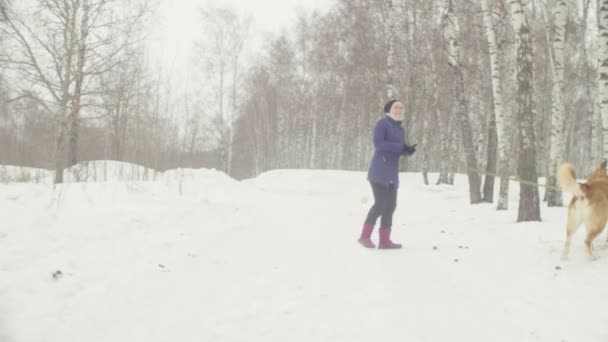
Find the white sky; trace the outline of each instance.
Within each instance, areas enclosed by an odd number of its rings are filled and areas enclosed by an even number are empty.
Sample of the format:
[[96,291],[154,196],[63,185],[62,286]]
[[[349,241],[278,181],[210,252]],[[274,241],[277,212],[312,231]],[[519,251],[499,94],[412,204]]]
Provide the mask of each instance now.
[[232,7],[243,14],[251,13],[253,17],[252,30],[252,43],[260,42],[265,32],[279,32],[283,28],[289,28],[296,17],[298,9],[310,10],[317,9],[327,9],[333,4],[335,0],[159,0],[160,4],[158,16],[158,20],[152,24],[153,31],[150,44],[150,52],[153,59],[161,62],[168,72],[181,79],[180,75],[191,75],[190,68],[194,42],[201,34],[199,14],[199,8],[208,5],[219,7]]

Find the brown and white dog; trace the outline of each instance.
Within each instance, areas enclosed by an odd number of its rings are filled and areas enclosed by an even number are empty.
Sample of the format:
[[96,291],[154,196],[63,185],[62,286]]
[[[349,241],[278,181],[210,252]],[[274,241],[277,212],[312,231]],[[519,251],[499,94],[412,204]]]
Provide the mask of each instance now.
[[579,226],[583,223],[586,225],[587,233],[585,240],[586,249],[589,257],[594,258],[592,242],[602,232],[608,218],[608,176],[606,172],[606,160],[593,173],[587,180],[587,182],[582,184],[577,182],[574,167],[571,163],[564,163],[558,168],[556,177],[562,189],[574,195],[568,207],[568,221],[566,229],[566,239],[562,256],[563,260],[567,258],[569,254],[571,239]]

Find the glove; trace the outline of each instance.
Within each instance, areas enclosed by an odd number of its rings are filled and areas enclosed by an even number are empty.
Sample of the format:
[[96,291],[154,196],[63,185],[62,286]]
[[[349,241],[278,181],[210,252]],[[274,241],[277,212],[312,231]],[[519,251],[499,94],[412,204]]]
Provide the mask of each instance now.
[[402,150],[402,155],[408,156],[412,155],[416,152],[416,148],[417,144],[410,146],[406,144],[404,144]]

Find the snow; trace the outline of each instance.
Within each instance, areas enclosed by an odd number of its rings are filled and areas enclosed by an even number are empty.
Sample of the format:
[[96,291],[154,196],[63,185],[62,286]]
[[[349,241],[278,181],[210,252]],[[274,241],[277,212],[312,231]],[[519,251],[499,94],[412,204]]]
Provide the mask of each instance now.
[[364,172],[309,170],[276,170],[239,182],[216,170],[171,170],[152,177],[130,181],[114,171],[134,166],[113,162],[104,181],[66,184],[53,188],[50,182],[0,184],[0,206],[3,220],[0,229],[0,342],[88,341],[132,342],[137,341],[378,341],[608,341],[607,313],[603,304],[608,292],[608,252],[605,232],[595,242],[598,260],[589,261],[583,249],[584,228],[575,235],[569,261],[559,260],[565,233],[566,208],[542,208],[543,222],[516,223],[518,187],[512,182],[510,210],[497,213],[494,204],[469,205],[465,175],[456,176],[456,186],[423,186],[421,174],[402,173],[393,239],[404,244],[404,250],[366,250],[356,243],[361,224],[373,199]]
[[0,183],[17,182],[36,182],[51,181],[46,177],[49,177],[50,173],[48,170],[36,168],[31,168],[8,165],[0,165]]

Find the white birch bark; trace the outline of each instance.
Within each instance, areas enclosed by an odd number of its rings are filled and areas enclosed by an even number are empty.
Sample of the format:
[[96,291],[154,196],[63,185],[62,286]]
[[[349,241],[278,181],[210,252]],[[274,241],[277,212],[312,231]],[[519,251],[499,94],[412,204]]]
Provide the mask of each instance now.
[[[537,183],[538,179],[536,171],[536,154],[534,125],[535,107],[534,99],[533,54],[531,33],[521,0],[508,0],[512,22],[516,35],[517,59],[517,118],[520,150],[518,154],[517,169],[517,174],[520,180]],[[520,195],[517,222],[540,221],[540,208],[538,186],[520,183]]]
[[565,48],[566,32],[566,24],[568,13],[568,5],[566,0],[557,0],[554,5],[552,12],[553,16],[552,30],[553,34],[551,38],[552,47],[553,73],[552,104],[552,112],[550,118],[550,149],[549,156],[550,158],[548,174],[548,206],[562,206],[562,196],[561,191],[555,189],[556,182],[555,173],[562,160],[564,152],[564,105],[563,100]]
[[465,97],[464,82],[464,73],[460,59],[460,29],[457,15],[454,13],[452,0],[446,0],[442,20],[443,35],[448,56],[448,62],[454,71],[456,78],[456,89],[458,105],[456,111],[461,132],[460,132],[463,143],[466,160],[469,185],[470,203],[481,203],[481,178],[479,172],[475,149],[473,145],[473,136],[467,101]]
[[394,75],[395,71],[395,34],[398,15],[398,6],[394,4],[394,0],[385,0],[387,18],[385,18],[385,31],[387,51],[387,99],[394,99],[396,95],[395,79]]
[[[483,20],[488,42],[490,57],[492,80],[493,99],[498,147],[498,164],[497,173],[502,178],[509,178],[508,171],[509,162],[507,137],[508,135],[507,129],[508,113],[504,107],[503,99],[501,69],[501,55],[497,42],[493,19],[488,4],[488,0],[481,0]],[[497,206],[497,210],[508,210],[508,182],[501,182]]]
[[598,90],[598,98],[602,122],[603,132],[603,154],[604,158],[608,158],[608,0],[599,0],[599,35],[598,39],[599,49],[599,67]]

